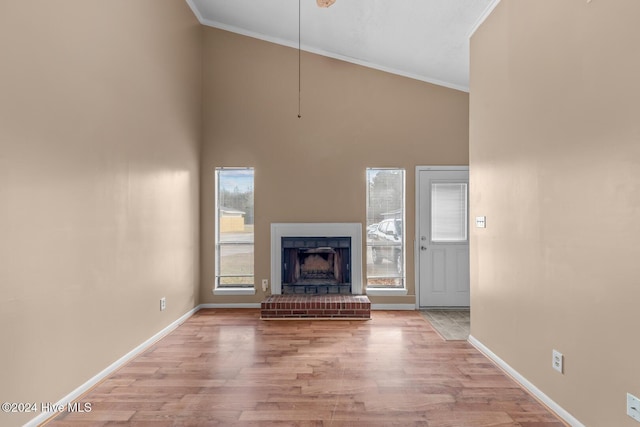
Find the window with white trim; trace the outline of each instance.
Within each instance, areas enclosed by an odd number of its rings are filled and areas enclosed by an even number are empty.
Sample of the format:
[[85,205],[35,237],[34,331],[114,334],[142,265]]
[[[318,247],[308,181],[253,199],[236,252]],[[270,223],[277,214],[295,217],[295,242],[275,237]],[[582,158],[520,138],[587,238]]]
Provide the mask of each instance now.
[[233,288],[254,288],[254,168],[230,168],[222,167],[216,169],[216,284],[216,289]]
[[405,283],[405,173],[404,169],[386,168],[367,168],[366,172],[367,192],[367,226],[366,230],[367,264],[367,287],[371,289],[405,289]]

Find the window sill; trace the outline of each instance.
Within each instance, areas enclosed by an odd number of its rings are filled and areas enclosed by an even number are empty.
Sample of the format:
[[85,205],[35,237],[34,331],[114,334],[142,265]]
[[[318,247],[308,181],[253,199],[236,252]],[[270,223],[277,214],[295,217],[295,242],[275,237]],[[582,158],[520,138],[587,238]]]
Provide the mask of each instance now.
[[254,287],[248,288],[228,288],[213,288],[213,295],[255,295],[256,292]]
[[366,295],[377,296],[402,296],[407,295],[407,290],[398,288],[366,288]]

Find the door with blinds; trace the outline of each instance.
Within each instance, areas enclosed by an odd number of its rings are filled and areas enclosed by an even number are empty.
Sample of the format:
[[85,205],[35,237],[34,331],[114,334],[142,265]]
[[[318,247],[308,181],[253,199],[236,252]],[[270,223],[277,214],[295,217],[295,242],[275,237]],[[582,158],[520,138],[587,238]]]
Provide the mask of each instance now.
[[468,307],[470,303],[469,280],[468,185],[468,167],[432,169],[418,169],[418,222],[417,226],[418,280],[418,298],[420,307]]

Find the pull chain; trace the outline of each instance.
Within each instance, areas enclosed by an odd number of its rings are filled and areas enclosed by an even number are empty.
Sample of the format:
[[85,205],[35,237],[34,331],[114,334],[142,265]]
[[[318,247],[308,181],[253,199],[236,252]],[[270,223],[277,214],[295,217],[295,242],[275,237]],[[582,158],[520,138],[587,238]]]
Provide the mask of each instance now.
[[300,5],[302,0],[298,0],[298,19],[299,23],[298,28],[298,113],[297,117],[301,119],[301,9]]

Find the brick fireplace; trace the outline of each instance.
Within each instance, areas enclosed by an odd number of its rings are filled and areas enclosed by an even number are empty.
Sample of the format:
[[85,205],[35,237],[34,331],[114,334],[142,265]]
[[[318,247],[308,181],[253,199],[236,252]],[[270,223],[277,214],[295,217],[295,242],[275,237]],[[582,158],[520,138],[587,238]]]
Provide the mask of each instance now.
[[363,293],[362,256],[362,223],[273,223],[271,227],[271,295],[261,303],[261,315],[264,320],[281,319],[357,319],[364,320],[370,318],[370,301]]
[[[295,273],[295,259],[291,258],[290,251],[285,255],[284,249],[298,248],[298,252],[296,256],[303,252],[316,255],[312,263],[319,267],[314,270],[329,269],[322,264],[332,262],[332,269],[339,268],[338,272],[332,271],[336,283],[350,283],[350,292],[345,292],[354,295],[359,295],[363,294],[362,257],[362,223],[272,223],[271,228],[271,295],[278,295],[283,294],[283,285],[295,284],[296,278],[289,274],[303,275],[301,271]],[[317,279],[315,283],[335,283],[329,276],[322,279]],[[307,284],[313,284],[313,278],[307,277]],[[348,251],[343,250],[347,242],[350,242]],[[336,293],[338,292],[319,292],[309,293]],[[349,282],[344,282],[344,277],[349,278]],[[328,256],[332,250],[335,255]],[[293,293],[306,293],[298,291]]]

